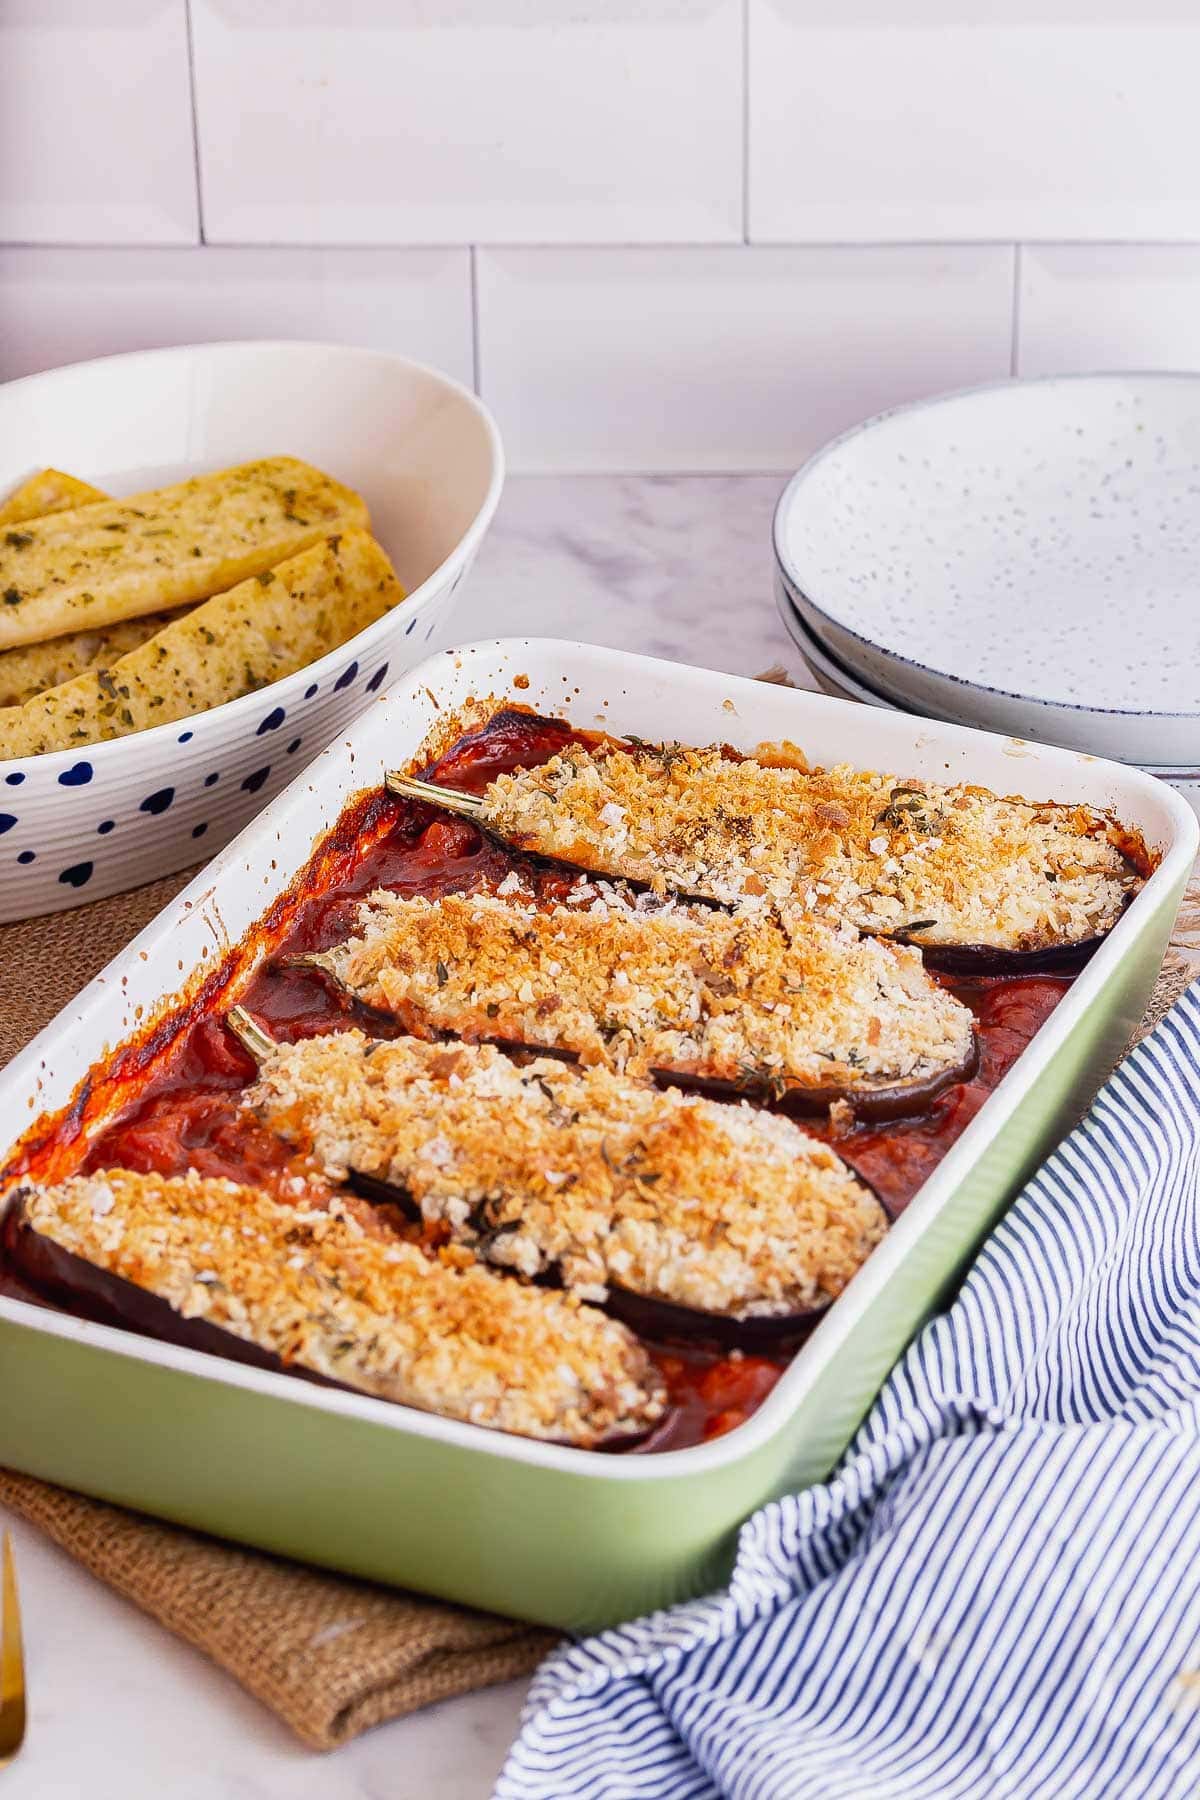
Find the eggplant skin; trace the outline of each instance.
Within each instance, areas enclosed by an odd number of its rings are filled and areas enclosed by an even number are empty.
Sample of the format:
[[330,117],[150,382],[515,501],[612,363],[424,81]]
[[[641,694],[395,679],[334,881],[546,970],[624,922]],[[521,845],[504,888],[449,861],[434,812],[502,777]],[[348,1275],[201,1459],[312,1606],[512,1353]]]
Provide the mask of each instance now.
[[[22,1192],[15,1192],[0,1222],[0,1252],[30,1290],[73,1315],[274,1373],[284,1373],[324,1387],[349,1392],[356,1390],[294,1364],[285,1364],[278,1356],[203,1319],[186,1319],[165,1300],[78,1257],[37,1232],[26,1220]],[[824,1308],[791,1315],[734,1318],[708,1313],[612,1286],[603,1310],[646,1341],[704,1343],[723,1350],[782,1351],[802,1341],[824,1314]],[[370,1198],[378,1202],[404,1202],[397,1191],[373,1181]],[[636,1438],[603,1440],[596,1448],[607,1449],[634,1443]],[[559,1286],[552,1278],[546,1285]]]
[[675,1087],[721,1100],[757,1100],[788,1116],[813,1117],[825,1114],[832,1105],[842,1101],[851,1106],[858,1121],[884,1122],[913,1117],[927,1111],[933,1102],[948,1089],[972,1079],[979,1067],[978,1031],[972,1030],[969,1055],[924,1078],[877,1085],[815,1087],[793,1082],[777,1087],[749,1078],[744,1082],[734,1082],[658,1067],[651,1071],[656,1084],[663,1088]]
[[[165,1300],[68,1252],[36,1231],[27,1221],[22,1190],[16,1190],[0,1217],[0,1261],[6,1262],[31,1291],[68,1314],[272,1373],[281,1373],[327,1389],[358,1394],[364,1392],[296,1364],[285,1363],[279,1356],[202,1319],[186,1319]],[[598,1453],[613,1454],[641,1447],[673,1419],[672,1410],[647,1431],[602,1437],[586,1447]],[[372,1198],[400,1200],[400,1195],[377,1192]],[[547,1440],[571,1448],[578,1447],[571,1439]]]
[[[649,1342],[677,1342],[709,1346],[724,1351],[739,1349],[748,1352],[777,1353],[793,1349],[809,1335],[828,1308],[815,1308],[800,1313],[738,1317],[708,1312],[610,1284],[601,1309],[634,1332],[637,1337]],[[374,1204],[399,1207],[411,1215],[413,1206],[404,1191],[377,1178],[350,1175],[352,1189]],[[532,1284],[560,1292],[565,1288],[558,1268],[552,1268],[533,1278]],[[874,1194],[875,1190],[860,1174],[857,1179]]]
[[940,945],[900,936],[895,941],[910,944],[921,951],[927,967],[952,976],[993,976],[1011,978],[1040,975],[1074,975],[1082,968],[1105,940],[1106,932],[1084,939],[1026,950],[1003,948],[985,945]]
[[975,1053],[971,1014],[953,994],[926,974],[919,952],[864,938],[798,911],[738,917],[680,903],[641,910],[622,887],[594,881],[547,905],[528,890],[403,896],[377,890],[361,903],[354,933],[330,950],[301,960],[320,969],[337,995],[391,1016],[411,1037],[517,1044],[538,1055],[549,1049],[638,1078],[723,1083],[722,1096],[792,1097],[792,1110],[819,1113],[838,1098],[884,1114],[904,1114],[959,1077]]
[[603,1309],[644,1341],[669,1344],[675,1342],[727,1352],[734,1350],[767,1355],[793,1352],[825,1315],[826,1307],[793,1314],[732,1316],[706,1312],[611,1285]]
[[394,1206],[400,1209],[408,1220],[419,1223],[421,1218],[420,1210],[405,1189],[374,1176],[351,1171],[348,1177],[348,1186],[362,1198],[375,1205]]
[[163,1299],[74,1255],[37,1232],[27,1220],[22,1189],[14,1192],[0,1222],[0,1252],[21,1280],[35,1293],[70,1314],[186,1348],[198,1350],[262,1370],[288,1374],[322,1387],[351,1391],[346,1385],[294,1364],[286,1364],[276,1355],[203,1319],[187,1319]]

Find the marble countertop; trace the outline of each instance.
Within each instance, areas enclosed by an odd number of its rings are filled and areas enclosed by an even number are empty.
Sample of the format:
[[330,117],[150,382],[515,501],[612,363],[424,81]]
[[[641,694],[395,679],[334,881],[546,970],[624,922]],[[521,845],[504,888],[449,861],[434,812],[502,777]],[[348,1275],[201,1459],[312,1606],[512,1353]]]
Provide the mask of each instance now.
[[596,476],[512,478],[496,520],[442,642],[527,634],[570,638],[748,675],[783,661],[798,682],[803,678],[798,656],[780,621],[774,605],[771,521],[784,476]]
[[[26,1750],[2,1779],[4,1800],[160,1800],[411,1800],[486,1800],[517,1725],[525,1684],[511,1683],[379,1728],[330,1756],[313,1756],[226,1676],[76,1567],[70,1560],[0,1508],[0,1522],[13,1526],[24,1611],[31,1718]],[[512,634],[535,634],[590,641],[750,675],[781,661],[798,682],[807,680],[776,614],[772,597],[770,520],[783,477],[587,477],[513,478],[443,643]]]

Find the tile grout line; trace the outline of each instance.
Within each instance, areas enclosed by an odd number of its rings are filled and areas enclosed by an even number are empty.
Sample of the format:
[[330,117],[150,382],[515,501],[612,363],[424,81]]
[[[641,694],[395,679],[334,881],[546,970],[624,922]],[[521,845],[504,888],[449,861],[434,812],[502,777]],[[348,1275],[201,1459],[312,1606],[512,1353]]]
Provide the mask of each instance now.
[[[687,239],[487,239],[474,248],[524,252],[679,252],[750,249],[756,253],[826,251],[949,251],[988,248],[1068,250],[1200,251],[1200,238],[1052,238],[1023,240],[1019,246],[1002,237],[778,238],[747,240],[699,236]],[[312,252],[417,252],[469,250],[473,247],[461,239],[359,239],[343,241],[319,237],[304,239],[212,239],[206,235],[201,245],[193,240],[148,239],[120,240],[0,238],[0,250],[33,253],[60,251],[139,254],[190,250]]]
[[199,117],[193,25],[191,0],[184,0],[185,29],[192,121],[193,159],[199,241],[200,246],[206,245],[203,189],[199,129]]
[[1013,243],[1013,270],[1010,349],[1010,377],[1018,376],[1020,348],[1022,254],[1023,246],[1020,241]]
[[478,246],[473,244],[469,246],[469,278],[471,321],[473,390],[478,397],[482,398],[481,377],[479,296],[477,257]]
[[750,23],[750,0],[742,0],[742,240],[744,245],[749,245],[750,241],[750,51],[749,45]]

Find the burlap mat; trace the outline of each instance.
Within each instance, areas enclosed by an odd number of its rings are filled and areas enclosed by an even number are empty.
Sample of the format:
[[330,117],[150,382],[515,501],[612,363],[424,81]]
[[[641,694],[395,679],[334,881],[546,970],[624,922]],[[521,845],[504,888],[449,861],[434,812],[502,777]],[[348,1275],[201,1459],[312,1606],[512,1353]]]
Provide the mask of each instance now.
[[[325,1750],[346,1742],[363,1730],[429,1704],[531,1671],[555,1641],[553,1634],[525,1625],[311,1569],[157,1522],[16,1474],[0,1471],[0,1501],[41,1529],[85,1567],[208,1656],[273,1710],[309,1747]],[[55,916],[0,928],[0,1064],[16,1053],[190,878],[191,870],[130,893]],[[1196,973],[1178,950],[1169,955],[1135,1040],[1153,1027]]]
[[185,887],[202,864],[133,891],[58,914],[0,927],[0,1066],[7,1062],[146,925]]
[[274,1712],[313,1750],[335,1749],[371,1726],[409,1714],[427,1705],[530,1672],[556,1641],[555,1635],[535,1627],[341,1577],[205,1538],[22,1476],[0,1470],[0,1501],[38,1527],[86,1568],[217,1663]]

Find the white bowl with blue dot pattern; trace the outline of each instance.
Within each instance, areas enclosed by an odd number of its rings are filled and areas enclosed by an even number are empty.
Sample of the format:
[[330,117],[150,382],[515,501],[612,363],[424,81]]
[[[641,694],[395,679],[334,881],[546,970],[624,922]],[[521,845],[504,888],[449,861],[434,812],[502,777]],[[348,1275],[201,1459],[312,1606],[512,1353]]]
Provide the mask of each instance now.
[[271,686],[185,720],[88,748],[0,762],[0,922],[48,913],[123,891],[200,860],[224,844],[394,678],[424,657],[495,513],[503,480],[503,452],[494,420],[474,395],[449,378],[400,356],[345,347],[268,342],[192,346],[111,357],[0,386],[0,494],[38,468],[55,465],[118,496],[272,454],[300,456],[362,492],[407,596],[397,608],[321,660]]
[[1141,764],[1195,768],[1200,761],[1200,375],[1163,373],[1055,377],[1004,383],[938,397],[879,416],[834,441],[799,470],[778,502],[774,536],[779,581],[809,630],[846,669],[886,699],[923,714]]

